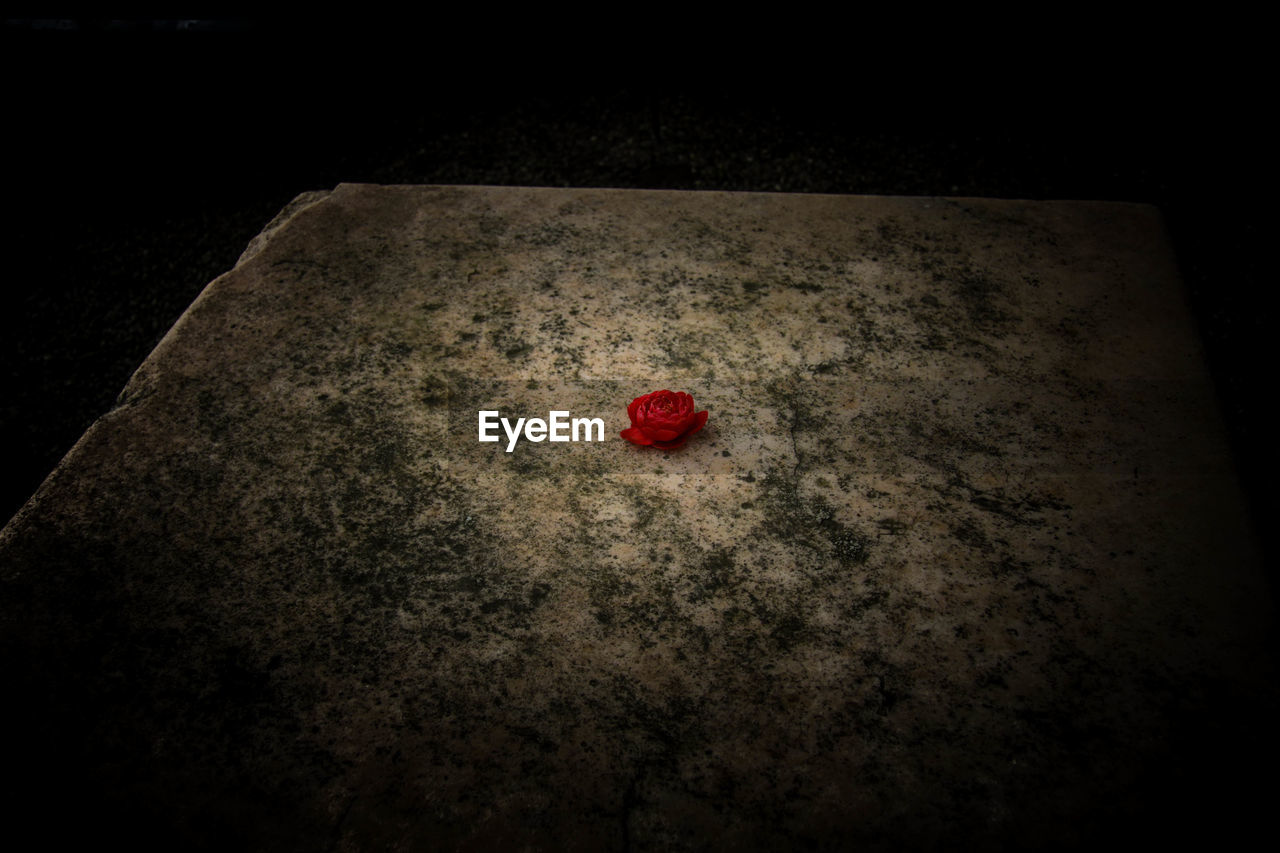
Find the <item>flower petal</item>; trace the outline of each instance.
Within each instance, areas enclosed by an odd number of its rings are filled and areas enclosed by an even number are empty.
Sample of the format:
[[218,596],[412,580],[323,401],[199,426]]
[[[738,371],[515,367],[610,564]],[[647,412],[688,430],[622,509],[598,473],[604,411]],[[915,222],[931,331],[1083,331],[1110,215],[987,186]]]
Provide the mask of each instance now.
[[654,443],[643,431],[635,427],[631,427],[622,431],[620,434],[622,438],[639,445],[650,445]]
[[633,425],[637,422],[637,419],[640,409],[652,395],[648,394],[636,398],[629,404],[627,409],[629,418]]
[[661,426],[654,426],[646,423],[639,428],[655,443],[673,441],[682,435],[683,430]]
[[684,425],[681,419],[664,416],[655,416],[641,419],[640,426],[649,429],[656,429],[671,430],[677,433],[683,432]]

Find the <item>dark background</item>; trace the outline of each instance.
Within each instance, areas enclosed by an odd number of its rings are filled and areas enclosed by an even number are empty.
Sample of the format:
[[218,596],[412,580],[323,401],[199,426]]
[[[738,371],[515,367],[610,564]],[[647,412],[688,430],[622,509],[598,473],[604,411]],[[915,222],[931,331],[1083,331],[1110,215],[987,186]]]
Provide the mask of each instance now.
[[1179,33],[1075,26],[1061,22],[1022,31],[1016,43],[866,25],[853,33],[816,20],[797,27],[770,21],[759,32],[677,26],[670,20],[603,27],[589,39],[567,37],[557,21],[475,21],[223,18],[190,20],[9,18],[0,32],[0,70],[6,83],[2,142],[8,216],[0,326],[0,443],[5,452],[0,520],[16,511],[86,428],[108,409],[133,371],[207,282],[232,266],[249,240],[297,193],[346,181],[581,186],[1114,200],[1154,203],[1163,210],[1200,330],[1242,482],[1259,532],[1276,516],[1275,455],[1262,409],[1270,387],[1269,220],[1263,217],[1274,138],[1263,117],[1273,111],[1246,24],[1229,31],[1200,20]]
[[[1114,21],[1023,23],[923,31],[919,20],[891,28],[862,19],[855,30],[818,19],[790,25],[770,18],[756,32],[668,19],[647,19],[600,27],[586,40],[557,20],[498,21],[248,19],[139,20],[11,18],[0,21],[0,72],[5,83],[0,126],[6,217],[0,298],[0,523],[13,515],[91,422],[110,409],[127,379],[206,283],[232,267],[250,239],[296,194],[345,181],[619,187],[1117,200],[1157,204],[1165,217],[1215,385],[1239,475],[1266,555],[1274,592],[1275,451],[1266,419],[1272,386],[1270,268],[1274,93],[1265,82],[1261,27],[1198,18],[1178,32],[1165,19],[1118,30]],[[1132,838],[1176,838],[1186,822],[1212,838],[1223,816],[1260,826],[1273,800],[1270,782],[1278,752],[1271,710],[1220,697],[1211,716],[1188,718],[1171,773],[1153,767],[1141,814],[1162,821],[1131,826]]]

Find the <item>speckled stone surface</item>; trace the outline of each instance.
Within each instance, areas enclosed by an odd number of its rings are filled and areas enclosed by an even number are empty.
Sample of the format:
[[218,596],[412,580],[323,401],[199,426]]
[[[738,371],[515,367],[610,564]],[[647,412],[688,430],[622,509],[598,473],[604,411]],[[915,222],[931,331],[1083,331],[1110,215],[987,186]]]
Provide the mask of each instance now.
[[[64,797],[105,829],[194,846],[270,849],[751,849],[1073,843],[1108,815],[1141,814],[1149,775],[1169,766],[1180,723],[1211,686],[1247,702],[1267,693],[1264,639],[1272,614],[1159,213],[1128,204],[591,190],[347,185],[298,198],[196,302],[0,538],[0,649],[26,766],[67,770],[66,789],[27,794],[29,807]],[[629,400],[657,388],[689,391],[711,419],[686,448],[668,453],[622,441]],[[478,442],[477,411],[543,418],[553,409],[606,420],[605,442]]]

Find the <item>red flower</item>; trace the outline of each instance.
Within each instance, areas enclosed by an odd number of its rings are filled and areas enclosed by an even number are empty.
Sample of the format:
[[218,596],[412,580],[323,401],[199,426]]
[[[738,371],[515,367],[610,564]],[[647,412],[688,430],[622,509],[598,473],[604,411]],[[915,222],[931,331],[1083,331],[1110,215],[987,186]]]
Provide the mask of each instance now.
[[688,439],[705,425],[709,415],[708,411],[695,412],[694,399],[686,392],[673,393],[667,390],[660,390],[644,395],[633,400],[628,407],[628,413],[632,426],[621,432],[621,437],[638,445],[649,445],[666,450],[676,449],[684,445]]

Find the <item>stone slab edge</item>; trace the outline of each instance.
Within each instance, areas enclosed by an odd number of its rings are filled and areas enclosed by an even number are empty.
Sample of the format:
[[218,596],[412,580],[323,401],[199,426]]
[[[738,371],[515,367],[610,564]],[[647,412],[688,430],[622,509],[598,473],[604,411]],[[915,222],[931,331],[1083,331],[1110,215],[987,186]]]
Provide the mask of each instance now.
[[206,285],[132,375],[119,395],[113,408],[97,419],[81,436],[54,468],[24,505],[18,510],[0,532],[0,551],[15,536],[23,521],[51,490],[64,471],[71,467],[89,437],[124,406],[142,396],[143,377],[151,375],[151,366],[160,360],[175,338],[185,326],[194,309],[213,294],[219,287],[221,281],[264,249],[276,233],[301,212],[331,196],[331,190],[301,192],[281,210],[250,242],[230,270],[218,276]]

